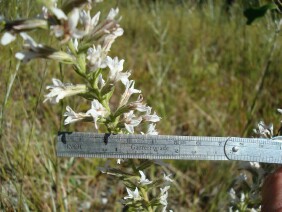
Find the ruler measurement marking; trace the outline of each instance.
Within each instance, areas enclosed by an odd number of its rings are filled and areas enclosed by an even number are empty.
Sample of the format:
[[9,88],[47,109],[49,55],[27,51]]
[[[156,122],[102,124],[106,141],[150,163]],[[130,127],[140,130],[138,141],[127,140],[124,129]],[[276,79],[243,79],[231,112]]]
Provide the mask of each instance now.
[[216,137],[174,136],[162,136],[140,135],[109,135],[107,144],[103,143],[105,134],[81,133],[60,133],[58,137],[57,150],[57,156],[73,156],[96,157],[127,158],[168,159],[183,159],[206,160],[241,160],[265,162],[269,162],[282,163],[282,141],[277,139],[275,140],[226,137]]

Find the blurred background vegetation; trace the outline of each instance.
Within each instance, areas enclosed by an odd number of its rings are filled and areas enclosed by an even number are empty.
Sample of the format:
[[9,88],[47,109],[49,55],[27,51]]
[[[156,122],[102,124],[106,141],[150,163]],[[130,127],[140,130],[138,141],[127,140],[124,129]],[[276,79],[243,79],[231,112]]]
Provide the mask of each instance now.
[[[253,136],[252,130],[262,118],[267,123],[273,122],[277,129],[281,118],[275,110],[282,106],[280,97],[282,90],[280,74],[282,65],[281,36],[275,36],[275,24],[271,12],[265,17],[257,20],[251,25],[247,25],[243,11],[251,5],[260,5],[266,1],[242,1],[196,0],[192,1],[176,0],[148,0],[144,1],[126,0],[114,1],[110,0],[96,6],[95,11],[101,10],[103,16],[106,16],[110,8],[118,6],[122,17],[121,24],[126,33],[114,43],[110,55],[125,59],[125,68],[133,71],[132,79],[136,79],[136,87],[142,90],[146,101],[153,107],[162,118],[158,127],[160,134],[223,136]],[[71,105],[78,110],[88,109],[88,104],[80,99],[67,99],[60,105],[53,106],[47,103],[42,103],[46,85],[50,84],[52,77],[63,78],[65,82],[79,83],[79,79],[72,71],[70,67],[64,65],[62,70],[58,64],[41,60],[22,65],[17,71],[14,55],[23,41],[17,41],[11,45],[0,48],[0,85],[1,113],[0,119],[2,127],[0,144],[0,208],[9,211],[20,209],[24,211],[76,211],[80,210],[101,211],[117,211],[123,209],[119,200],[125,195],[123,186],[117,180],[101,173],[98,168],[106,163],[115,164],[115,160],[72,158],[57,158],[55,151],[56,133],[61,130],[93,131],[93,125],[78,124],[74,126],[66,127],[62,126],[63,114],[66,105]],[[174,174],[175,182],[169,194],[169,207],[175,211],[208,211],[227,209],[228,201],[228,191],[234,176],[238,175],[238,164],[229,162],[183,161],[164,161],[168,164],[162,168]],[[32,17],[40,11],[40,6],[31,0],[1,0],[0,7],[2,15],[9,19]],[[55,45],[44,33],[31,34],[36,41]],[[159,170],[151,168],[151,177],[163,176]],[[107,199],[107,204],[102,203]]]

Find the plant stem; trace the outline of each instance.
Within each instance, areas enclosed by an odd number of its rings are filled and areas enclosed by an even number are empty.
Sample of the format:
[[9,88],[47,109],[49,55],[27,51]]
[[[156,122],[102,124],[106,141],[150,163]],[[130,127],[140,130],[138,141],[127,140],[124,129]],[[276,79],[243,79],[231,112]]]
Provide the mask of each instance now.
[[266,76],[269,71],[269,68],[272,62],[273,57],[275,50],[277,46],[278,37],[282,23],[282,19],[281,19],[276,28],[272,42],[272,47],[271,45],[270,51],[267,58],[266,64],[257,83],[255,87],[255,94],[250,107],[247,114],[247,121],[244,128],[242,135],[245,136],[246,136],[247,133],[250,125],[252,122],[254,112],[256,104],[257,101],[262,90],[263,89]]
[[[9,82],[6,93],[4,100],[2,104],[2,107],[0,113],[0,139],[1,139],[3,131],[4,119],[4,115],[7,102],[10,95],[11,90],[14,83],[14,81],[16,77],[19,70],[20,64],[22,63],[18,62],[16,66],[15,72],[12,74],[10,76]],[[10,66],[11,68],[11,63]]]
[[[145,189],[141,187],[140,190],[143,196],[143,200],[144,199],[146,203],[150,203],[147,193]],[[148,206],[148,210],[149,212],[153,212],[153,210],[151,206]]]

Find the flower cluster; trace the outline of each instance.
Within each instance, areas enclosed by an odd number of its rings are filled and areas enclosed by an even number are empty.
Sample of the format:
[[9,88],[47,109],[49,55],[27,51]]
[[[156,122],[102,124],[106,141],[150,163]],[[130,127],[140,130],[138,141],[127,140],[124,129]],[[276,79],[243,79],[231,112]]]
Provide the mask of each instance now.
[[[127,195],[122,199],[124,199],[123,203],[131,209],[135,211],[157,211],[155,210],[166,212],[168,205],[168,191],[170,188],[170,184],[174,181],[170,178],[171,174],[167,175],[163,173],[163,177],[159,178],[155,180],[150,180],[146,177],[145,173],[138,168],[147,167],[154,162],[149,161],[145,161],[138,166],[134,174],[130,174],[127,172],[118,169],[114,169],[105,167],[100,169],[102,172],[107,174],[116,176],[126,182],[126,187]],[[153,198],[152,193],[155,192],[159,194]],[[127,161],[123,162],[127,164]],[[152,190],[155,188],[157,190]],[[168,210],[171,212],[173,210]]]
[[[139,171],[140,175],[140,178],[138,183],[140,188],[136,187],[134,191],[130,190],[130,188],[126,188],[128,195],[129,196],[124,197],[125,200],[130,199],[132,200],[126,202],[127,205],[131,205],[133,200],[135,202],[140,201],[141,203],[145,201],[147,203],[144,205],[147,205],[153,208],[155,206],[161,205],[163,207],[161,211],[166,211],[167,206],[168,204],[167,199],[168,195],[168,191],[171,187],[168,185],[164,186],[164,188],[160,188],[160,195],[156,198],[152,200],[148,200],[148,195],[147,193],[150,187],[149,185],[154,183],[154,182],[147,179],[143,171]],[[166,184],[173,182],[173,181],[169,176],[171,175],[168,175],[164,174],[163,181]],[[139,189],[141,192],[141,194],[139,194]],[[170,212],[173,210],[169,210]]]
[[[64,83],[57,79],[53,79],[53,84],[48,86],[49,94],[45,95],[44,102],[49,101],[54,104],[65,98],[77,95],[91,101],[89,110],[84,112],[76,112],[69,106],[66,107],[66,111],[64,115],[66,118],[64,123],[68,124],[80,121],[94,122],[95,129],[99,129],[99,125],[105,125],[109,132],[120,133],[135,133],[138,127],[139,133],[152,134],[157,134],[154,123],[160,120],[156,113],[152,113],[151,107],[147,106],[143,103],[143,97],[140,90],[134,88],[135,81],[129,79],[131,71],[123,71],[124,60],[117,57],[111,58],[108,54],[115,39],[123,34],[123,30],[119,24],[118,9],[111,9],[104,20],[100,20],[100,12],[97,12],[92,18],[90,12],[90,1],[76,1],[71,4],[65,3],[59,8],[55,0],[50,0],[45,2],[41,13],[37,18],[18,21],[3,21],[5,33],[2,37],[1,42],[5,46],[16,39],[16,34],[20,35],[24,41],[23,50],[16,53],[15,57],[23,62],[27,62],[36,58],[40,58],[56,60],[62,63],[71,64],[77,73],[84,78],[85,84],[74,85],[71,83]],[[50,34],[57,38],[61,44],[60,50],[43,44],[39,44],[27,34],[27,31],[39,29],[38,28],[49,30]],[[110,107],[110,100],[118,83],[121,83],[124,87],[124,93],[119,97],[120,101],[117,107]],[[138,98],[132,100],[134,94],[139,94]]]
[[[64,125],[66,125],[78,122],[93,122],[95,130],[106,129],[110,133],[120,133],[129,134],[138,133],[154,135],[159,134],[155,128],[156,122],[160,121],[160,117],[152,109],[143,102],[143,97],[140,90],[135,88],[135,81],[130,79],[131,71],[124,71],[124,60],[117,57],[113,57],[109,56],[109,52],[115,39],[123,34],[123,30],[119,24],[119,9],[111,9],[105,19],[100,19],[100,11],[91,16],[91,6],[101,1],[81,0],[64,1],[61,7],[58,7],[57,0],[42,1],[44,5],[41,14],[34,18],[11,21],[1,18],[0,22],[4,32],[1,41],[1,45],[7,45],[15,40],[17,35],[24,40],[23,48],[15,54],[16,58],[24,63],[40,58],[54,60],[62,63],[71,65],[73,69],[83,80],[82,84],[65,83],[58,79],[52,78],[52,84],[45,88],[50,92],[44,96],[45,98],[44,102],[48,101],[53,104],[58,103],[67,97],[78,96],[89,101],[89,109],[85,111],[81,111],[77,112],[69,106],[66,106]],[[147,209],[161,207],[163,211],[166,211],[169,185],[161,188],[159,196],[150,201],[148,196],[149,188],[160,186],[160,182],[165,182],[167,184],[173,181],[168,176],[164,175],[164,178],[155,182],[148,180],[140,167],[138,175],[133,179],[138,179],[137,183],[131,182],[130,186],[125,187],[128,194],[124,199],[126,205],[135,208]],[[59,47],[52,47],[44,44],[38,43],[28,34],[28,31],[42,29],[47,31],[49,35],[54,37],[57,42]],[[113,97],[120,100],[115,106],[110,103]],[[118,86],[121,86],[122,93],[114,92]],[[129,181],[121,178],[125,183]],[[118,164],[122,161],[118,159]]]

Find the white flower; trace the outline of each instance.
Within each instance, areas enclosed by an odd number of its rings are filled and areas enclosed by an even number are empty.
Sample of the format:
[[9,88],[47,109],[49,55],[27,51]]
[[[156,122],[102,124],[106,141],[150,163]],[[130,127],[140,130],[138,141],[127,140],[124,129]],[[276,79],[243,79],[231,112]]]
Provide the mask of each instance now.
[[[132,94],[141,93],[141,90],[134,89],[134,88],[135,81],[133,80],[129,80],[131,81],[127,81],[125,90],[121,98],[120,103],[120,107],[126,105],[128,101]],[[143,97],[141,96],[139,96],[136,102],[133,102],[129,104],[129,105],[133,110],[138,108],[140,112],[140,110],[144,110],[146,108],[145,112],[147,109],[146,105],[144,109],[143,105],[140,103],[143,101]]]
[[100,15],[100,11],[96,13],[94,17],[93,15],[93,18],[91,20],[90,31],[94,29],[98,23],[99,21]]
[[91,119],[91,115],[88,115],[84,113],[77,113],[72,110],[69,106],[66,107],[66,111],[63,115],[67,117],[64,122],[65,125],[76,122],[83,120],[87,120]]
[[103,86],[104,88],[105,83],[104,78],[103,80],[102,74],[99,74],[98,79],[98,88],[101,89],[102,89]]
[[243,202],[245,201],[245,194],[242,192],[241,191],[240,201]]
[[230,198],[232,202],[237,202],[238,200],[238,198],[237,198],[235,190],[234,190],[232,187],[228,193]]
[[168,203],[167,202],[168,192],[164,192],[163,194],[162,192],[159,200],[160,204],[165,205],[163,206],[167,206]]
[[119,164],[120,166],[122,159],[117,159],[117,164]]
[[162,210],[162,211],[166,211],[167,206],[168,202],[167,204],[168,191],[170,187],[171,186],[165,186],[164,188],[160,188],[161,192],[159,199],[159,203],[163,205],[164,206]]
[[93,30],[95,30],[93,29],[97,26],[99,19],[100,15],[100,11],[97,13],[96,14],[93,18],[91,18],[90,13],[90,11],[88,11],[82,10],[80,13],[80,22],[81,20],[83,27],[84,25],[85,33],[87,34]]
[[269,138],[273,137],[273,124],[267,125],[262,121],[261,120],[258,124],[258,129],[254,129],[254,132],[260,136],[260,137],[265,138]]
[[128,78],[130,75],[130,73],[128,72],[122,73],[124,60],[123,59],[119,61],[117,57],[116,56],[113,60],[111,57],[107,56],[106,61],[108,68],[109,66],[110,71],[108,76],[108,80],[112,83],[114,83],[120,80],[124,84],[126,84],[128,82]]
[[117,73],[122,71],[123,69],[123,67],[124,59],[123,59],[119,61],[117,56],[113,60],[111,57],[107,56],[107,65],[110,69],[110,74],[109,72],[110,78],[114,78],[116,74]]
[[98,129],[97,122],[98,119],[105,116],[107,113],[107,111],[103,106],[98,100],[94,99],[91,104],[91,109],[86,112],[87,115],[91,115],[92,116],[94,120],[95,128]]
[[58,60],[65,63],[73,63],[74,59],[72,56],[66,53],[61,51],[57,51],[57,50],[47,46],[41,45],[43,44],[38,44],[27,34],[22,32],[20,35],[24,40],[24,48],[28,50],[25,51],[17,52],[15,56],[18,59],[24,61],[22,62],[27,62],[32,59],[37,58],[46,58],[51,59]]
[[95,71],[99,68],[105,68],[107,66],[106,61],[106,52],[102,49],[101,45],[98,45],[97,48],[93,45],[93,48],[89,48],[87,52],[87,59],[89,62],[89,64],[91,71]]
[[148,135],[158,135],[158,133],[155,128],[156,124],[151,124],[153,123],[149,124],[148,129],[146,133]]
[[164,188],[160,188],[161,192],[161,195],[166,194],[164,193],[168,193],[167,192],[170,188],[170,186],[165,186]]
[[[131,101],[128,105],[131,110],[136,110],[140,112],[146,112],[147,110],[147,106],[144,104],[142,104],[143,100],[143,96],[140,94],[137,99],[136,101],[132,102]],[[133,92],[131,91],[129,91],[122,94],[126,97],[122,97],[122,99],[125,98],[120,103],[121,105],[126,103],[123,102],[127,101],[129,101],[125,99],[128,98],[127,95],[128,97],[129,92]],[[139,93],[139,91],[141,92],[140,90],[136,90],[135,93]],[[132,95],[132,94],[133,93],[129,94]]]
[[122,36],[124,31],[122,28],[119,27],[115,29],[112,32],[112,34],[106,34],[108,35],[104,36],[103,48],[107,53],[110,50],[111,46],[117,37]]
[[118,9],[111,9],[111,10],[108,15],[108,16],[105,20],[98,24],[100,13],[100,12],[95,15],[91,20],[91,18],[89,13],[83,12],[82,17],[82,21],[88,36],[87,38],[91,40],[93,39],[98,40],[99,43],[101,43],[103,48],[106,53],[110,50],[112,44],[115,40],[115,39],[123,34],[123,29],[119,26],[118,22],[121,18],[117,19],[116,17],[118,13]]
[[119,11],[119,9],[118,8],[114,9],[112,7],[107,17],[107,20],[114,20],[117,15],[118,15]]
[[282,114],[282,109],[277,109],[278,112]]
[[163,178],[165,181],[172,182],[174,181],[169,177],[173,174],[166,175],[165,173]]
[[156,122],[160,121],[160,117],[158,115],[157,116],[155,111],[152,115],[151,112],[152,107],[151,109],[151,107],[147,107],[147,109],[146,114],[142,116],[142,118],[144,121],[151,122]]
[[167,192],[165,193],[161,196],[159,201],[161,202],[159,203],[165,206],[167,206],[168,203],[167,202],[168,193]]
[[139,183],[142,185],[147,185],[152,183],[152,181],[150,181],[147,179],[146,178],[146,177],[143,171],[139,170],[139,172],[141,176]]
[[65,83],[63,83],[58,79],[53,78],[52,80],[53,84],[46,87],[46,89],[50,90],[50,93],[46,95],[45,94],[45,98],[44,102],[49,101],[54,104],[58,103],[63,98],[75,95],[82,93],[85,93],[87,90],[86,85],[73,85],[70,83],[63,84]]
[[74,8],[68,15],[68,16],[61,10],[57,8],[53,7],[52,6],[51,10],[56,17],[60,20],[61,20],[61,23],[57,25],[53,25],[50,27],[53,31],[56,37],[60,37],[64,36],[65,37],[63,41],[61,42],[65,42],[67,41],[71,38],[77,38],[79,39],[86,35],[86,32],[82,30],[77,29],[77,26],[79,22],[80,15],[80,11],[78,8]]
[[141,117],[136,118],[135,114],[132,112],[135,112],[131,110],[129,113],[124,113],[124,123],[125,127],[129,133],[133,134],[134,132],[134,127],[138,126],[141,123],[142,119]]
[[132,191],[128,188],[126,186],[126,189],[128,194],[129,195],[123,198],[126,199],[133,199],[134,201],[141,200],[141,195],[140,197],[139,192],[137,186],[136,189],[133,191]]
[[259,163],[257,162],[249,162],[251,167],[255,169],[260,169],[261,167]]
[[15,36],[8,32],[5,32],[1,39],[1,44],[3,45],[7,45],[12,42],[16,39],[16,36]]

